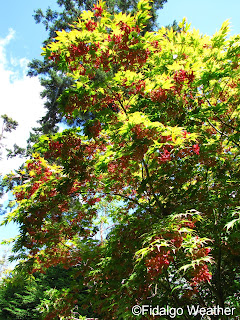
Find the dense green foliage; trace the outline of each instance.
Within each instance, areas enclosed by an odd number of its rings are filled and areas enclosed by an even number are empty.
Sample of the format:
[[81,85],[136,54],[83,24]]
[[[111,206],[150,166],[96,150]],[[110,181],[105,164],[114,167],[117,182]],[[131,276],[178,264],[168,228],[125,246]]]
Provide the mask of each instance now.
[[67,270],[59,266],[49,268],[45,274],[37,273],[30,275],[21,266],[17,266],[10,274],[1,280],[0,293],[0,319],[3,320],[51,319],[52,318],[50,313],[57,308],[60,316],[61,314],[61,308],[66,308],[66,302],[65,297],[68,296],[68,301],[78,301],[78,304],[72,312],[72,316],[78,317],[81,314],[90,317],[92,312],[88,297],[87,290],[83,287],[81,277],[76,278],[72,269]]

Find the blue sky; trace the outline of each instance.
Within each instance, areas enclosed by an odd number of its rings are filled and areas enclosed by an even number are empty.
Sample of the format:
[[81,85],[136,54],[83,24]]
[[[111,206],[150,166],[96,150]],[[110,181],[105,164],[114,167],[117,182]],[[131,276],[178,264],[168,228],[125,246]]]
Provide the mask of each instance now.
[[211,35],[217,31],[225,20],[230,19],[231,31],[231,35],[240,33],[240,0],[203,0],[199,1],[195,0],[168,0],[164,7],[164,9],[160,11],[159,16],[159,21],[160,25],[166,25],[170,23],[174,20],[181,21],[183,17],[186,17],[188,21],[194,28],[199,29],[201,33]]
[[[47,38],[47,33],[42,25],[36,25],[33,18],[34,9],[42,8],[44,12],[49,5],[52,8],[57,8],[56,0],[10,0],[1,2],[0,19],[0,81],[1,95],[0,114],[6,113],[19,122],[19,128],[13,133],[8,135],[5,143],[9,147],[15,142],[24,147],[30,128],[36,125],[36,120],[40,118],[44,113],[43,106],[43,102],[40,98],[41,88],[38,79],[26,77],[27,65],[30,60],[34,58],[40,58],[41,48],[43,40]],[[159,13],[158,21],[160,26],[164,26],[173,22],[173,20],[181,21],[184,17],[197,29],[202,33],[206,33],[211,35],[220,28],[223,21],[230,19],[232,34],[240,33],[240,0],[203,0],[199,1],[189,0],[168,0],[163,9]],[[20,164],[22,160],[9,160],[3,159],[0,163],[0,172],[5,173]],[[5,238],[12,237],[16,234],[17,230],[16,226],[0,227],[0,241]]]
[[[1,3],[0,18],[0,38],[6,37],[11,27],[15,32],[15,38],[8,46],[8,54],[12,54],[16,58],[20,58],[24,57],[30,59],[38,57],[41,52],[41,43],[46,37],[46,33],[42,25],[36,25],[32,16],[35,10],[39,8],[45,9],[49,6],[57,9],[56,0],[8,0]],[[240,21],[239,17],[240,7],[240,0],[203,0],[199,1],[193,0],[169,0],[159,14],[159,21],[160,25],[166,25],[170,23],[174,20],[180,21],[185,16],[192,25],[204,33],[213,34],[221,25],[226,19],[231,19],[233,33],[240,33]]]
[[15,56],[15,58],[20,58],[24,57],[28,59],[36,58],[40,55],[42,42],[46,37],[47,33],[45,31],[43,26],[39,24],[35,24],[34,17],[33,19],[34,10],[41,8],[44,12],[47,7],[57,8],[56,0],[10,0],[6,1],[3,1],[1,5],[0,16],[0,38],[4,38],[8,33],[10,28],[15,31],[15,35],[14,40],[8,46],[8,54],[11,54]]

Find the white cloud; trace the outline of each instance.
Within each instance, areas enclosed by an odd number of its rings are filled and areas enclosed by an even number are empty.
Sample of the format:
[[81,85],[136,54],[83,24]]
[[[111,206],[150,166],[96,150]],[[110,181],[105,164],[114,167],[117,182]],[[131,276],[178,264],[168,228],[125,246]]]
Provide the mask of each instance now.
[[[8,51],[8,45],[12,40],[13,42],[15,33],[13,29],[9,29],[8,35],[2,39],[0,37],[0,86],[1,90],[0,101],[0,115],[6,114],[18,122],[18,128],[10,133],[5,133],[6,138],[1,141],[7,148],[12,148],[15,143],[22,147],[26,147],[26,141],[29,137],[29,133],[32,127],[38,126],[36,122],[38,120],[44,115],[43,101],[40,97],[40,92],[42,91],[39,80],[36,78],[30,78],[26,76],[27,70],[27,66],[29,62],[25,57],[18,58],[10,55]],[[12,170],[16,169],[22,164],[23,160],[18,158],[10,159],[6,159],[5,153],[3,152],[0,162],[0,173],[4,175]],[[3,228],[1,226],[0,239],[4,238],[13,237],[18,234],[18,226],[11,224]],[[7,202],[11,197],[9,193],[4,195],[0,201],[3,204]],[[9,250],[9,247],[3,246],[0,245],[0,257],[4,249]],[[2,130],[2,120],[0,117],[0,134]],[[0,216],[0,223],[2,219]]]
[[[4,39],[0,39],[0,86],[1,90],[0,101],[0,115],[5,114],[17,121],[19,125],[16,130],[5,134],[6,138],[2,142],[10,149],[15,143],[22,147],[26,147],[26,140],[28,139],[31,128],[37,125],[36,121],[40,119],[44,114],[43,101],[40,97],[41,88],[40,83],[38,78],[30,78],[26,76],[28,60],[24,58],[9,57],[7,49],[7,45],[14,39],[15,30],[10,29],[8,34]],[[0,162],[0,172],[4,174],[17,167],[22,163],[22,159],[8,159],[3,158]],[[2,127],[2,123],[0,123],[0,131]]]
[[8,35],[5,38],[1,39],[0,37],[0,61],[1,65],[2,63],[6,63],[6,57],[5,50],[5,46],[14,38],[15,32],[14,30],[10,28],[9,31]]

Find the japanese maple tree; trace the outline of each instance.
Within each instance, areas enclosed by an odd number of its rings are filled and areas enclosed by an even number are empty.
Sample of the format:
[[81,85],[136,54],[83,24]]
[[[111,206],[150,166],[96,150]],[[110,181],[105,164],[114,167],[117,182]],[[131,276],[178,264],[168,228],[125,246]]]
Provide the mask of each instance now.
[[[223,307],[240,305],[236,293],[239,289],[239,204],[239,78],[240,36],[228,37],[228,22],[224,23],[219,31],[211,37],[201,34],[187,24],[185,20],[179,24],[181,32],[162,28],[155,32],[141,33],[149,18],[150,5],[147,0],[141,0],[138,5],[138,12],[133,16],[120,13],[112,16],[105,10],[105,4],[101,1],[90,11],[84,11],[68,33],[63,30],[44,50],[44,54],[58,66],[59,71],[72,78],[73,85],[63,93],[60,99],[61,111],[72,124],[81,112],[89,112],[96,116],[80,127],[69,129],[51,136],[43,136],[35,147],[35,151],[22,172],[22,184],[14,189],[17,207],[6,219],[17,221],[20,225],[21,234],[15,243],[15,250],[21,252],[29,265],[30,272],[44,271],[50,266],[61,264],[66,268],[73,267],[77,274],[81,273],[92,295],[91,303],[104,319],[136,319],[130,309],[134,304],[165,305],[182,307],[191,304],[198,304],[205,307],[216,305]],[[112,225],[104,242],[97,241],[95,236],[98,231],[96,224],[102,202],[110,203],[118,200],[117,208],[110,215]],[[151,319],[148,314],[141,319]],[[192,319],[186,313],[184,319]]]

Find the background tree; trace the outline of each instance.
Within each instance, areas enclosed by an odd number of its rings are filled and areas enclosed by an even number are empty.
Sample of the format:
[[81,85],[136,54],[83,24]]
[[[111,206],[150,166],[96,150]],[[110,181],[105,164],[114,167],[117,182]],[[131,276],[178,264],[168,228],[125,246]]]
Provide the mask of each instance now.
[[66,308],[64,296],[68,295],[69,300],[68,301],[69,306],[72,306],[74,301],[77,299],[80,303],[77,305],[74,303],[75,307],[72,311],[72,316],[77,319],[81,316],[86,316],[91,317],[92,312],[91,307],[91,303],[88,297],[88,292],[83,286],[81,277],[73,277],[74,273],[72,269],[66,270],[60,265],[55,267],[49,268],[45,274],[41,273],[35,273],[31,276],[26,272],[26,268],[20,264],[0,281],[0,320],[29,319],[51,319],[50,313],[57,308],[59,311],[59,316],[61,316],[61,308]]
[[[4,146],[3,140],[5,139],[4,133],[12,132],[12,130],[15,130],[18,125],[17,121],[14,120],[10,117],[5,114],[3,115],[1,115],[2,123],[1,131],[0,136],[0,161],[2,158],[2,154]],[[4,192],[4,183],[3,185],[2,180],[1,171],[0,173],[0,197],[2,197]],[[22,149],[15,145],[15,150],[17,147],[18,151],[23,152],[23,149]],[[0,205],[0,212],[2,209],[2,205]],[[6,151],[11,151],[7,149],[6,149]]]
[[[5,137],[4,136],[5,131],[6,132],[12,132],[10,131],[15,130],[18,125],[17,121],[16,121],[9,117],[5,114],[3,115],[1,115],[2,121],[3,119],[2,125],[0,137],[0,148],[4,147],[3,146],[2,141]],[[0,155],[1,157],[1,152]]]
[[[41,83],[44,89],[41,96],[46,98],[45,105],[47,112],[40,122],[41,126],[40,132],[46,133],[50,132],[54,132],[57,130],[56,125],[63,120],[63,116],[60,111],[58,105],[58,99],[65,89],[69,87],[72,83],[72,79],[63,74],[58,72],[54,63],[44,56],[44,60],[35,59],[30,63],[29,76],[41,76]],[[41,9],[37,9],[34,16],[36,23],[42,23],[49,32],[49,37],[45,40],[44,45],[49,44],[56,35],[56,31],[63,30],[70,31],[69,25],[77,20],[82,11],[91,9],[96,1],[89,0],[85,1],[75,0],[58,0],[57,3],[61,9],[59,11],[55,11],[50,8],[44,13]],[[112,14],[115,12],[132,13],[136,12],[137,6],[137,1],[127,0],[121,0],[117,1],[107,1],[107,10]],[[147,26],[146,30],[151,30],[156,28],[157,10],[162,9],[167,0],[155,0],[151,10],[151,18]],[[78,121],[86,119],[86,115],[82,114]],[[37,133],[39,130],[35,129]]]

